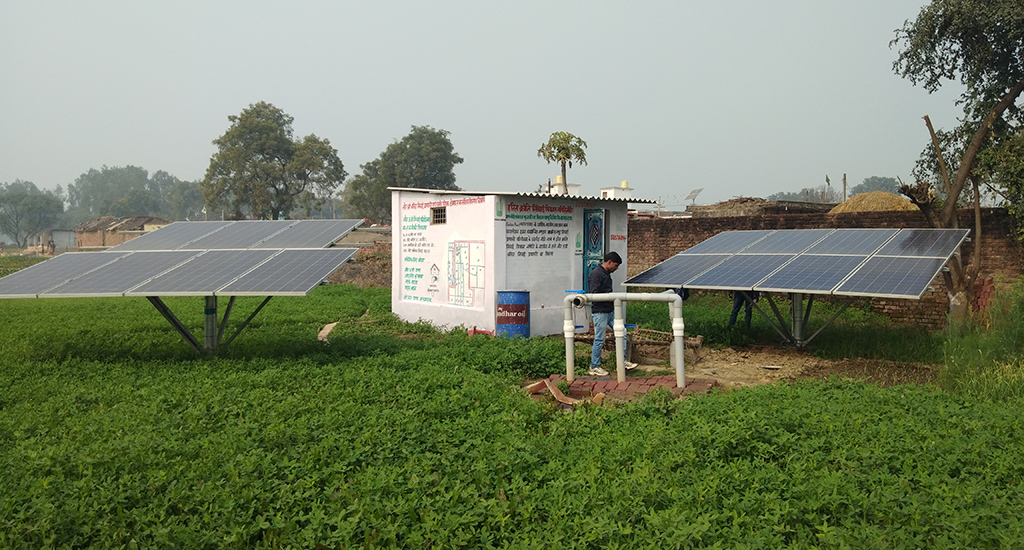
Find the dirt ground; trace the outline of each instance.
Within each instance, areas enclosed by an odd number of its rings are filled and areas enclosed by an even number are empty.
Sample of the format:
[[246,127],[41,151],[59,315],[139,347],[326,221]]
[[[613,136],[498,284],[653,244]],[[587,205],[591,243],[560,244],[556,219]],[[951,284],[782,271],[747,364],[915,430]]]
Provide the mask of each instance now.
[[349,283],[361,288],[380,286],[391,287],[391,262],[390,257],[380,252],[360,251],[351,261],[344,264],[333,274],[328,277],[328,283],[332,284]]
[[[705,348],[700,349],[700,360],[695,362],[692,353],[687,350],[685,366],[688,377],[716,379],[724,387],[740,387],[758,385],[782,380],[827,379],[832,376],[864,380],[884,386],[913,383],[928,384],[936,382],[937,366],[880,360],[855,359],[831,360],[816,357],[809,351],[786,347],[763,345],[734,350],[730,348],[719,349]],[[669,370],[666,354],[646,349],[643,354],[633,359],[639,359],[640,369],[647,371]]]
[[[816,357],[809,351],[771,345],[764,345],[740,349],[703,347],[700,351],[700,360],[695,362],[691,350],[686,351],[686,365],[687,377],[716,379],[724,387],[741,387],[763,384],[783,380],[826,379],[832,376],[859,379],[885,386],[911,383],[926,384],[935,383],[938,370],[937,366],[889,361],[860,359],[828,360]],[[359,287],[390,286],[390,258],[380,253],[358,254],[354,261],[347,263],[328,279],[330,283],[352,283]],[[643,371],[671,374],[666,347],[643,346],[634,358]],[[578,357],[589,353],[589,345],[578,342]],[[614,367],[614,355],[607,351],[605,364]]]

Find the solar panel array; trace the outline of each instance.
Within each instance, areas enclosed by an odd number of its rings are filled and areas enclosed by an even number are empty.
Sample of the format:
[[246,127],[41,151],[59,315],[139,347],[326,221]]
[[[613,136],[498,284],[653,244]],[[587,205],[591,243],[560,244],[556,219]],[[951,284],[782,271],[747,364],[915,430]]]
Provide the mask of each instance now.
[[352,248],[326,248],[359,225],[361,220],[305,220],[297,221],[176,222],[103,252],[65,253],[0,279],[0,298],[138,296],[305,295],[358,251]]
[[326,248],[361,224],[363,220],[300,220],[296,221],[230,221],[176,222],[111,248],[110,251],[149,250],[215,250],[257,248],[274,249],[297,248]]
[[905,298],[918,299],[967,236],[966,229],[812,229],[808,230],[778,230],[734,231],[721,233],[627,280],[625,286],[648,287],[679,287],[719,290],[750,290],[774,292]]

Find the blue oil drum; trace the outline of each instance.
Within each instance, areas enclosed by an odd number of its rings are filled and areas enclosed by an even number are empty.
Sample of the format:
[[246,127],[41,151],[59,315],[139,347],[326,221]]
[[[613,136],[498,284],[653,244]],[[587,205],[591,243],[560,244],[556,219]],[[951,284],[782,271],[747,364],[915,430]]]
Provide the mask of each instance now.
[[496,336],[513,338],[517,337],[530,338],[529,311],[529,291],[517,290],[497,291],[496,316]]

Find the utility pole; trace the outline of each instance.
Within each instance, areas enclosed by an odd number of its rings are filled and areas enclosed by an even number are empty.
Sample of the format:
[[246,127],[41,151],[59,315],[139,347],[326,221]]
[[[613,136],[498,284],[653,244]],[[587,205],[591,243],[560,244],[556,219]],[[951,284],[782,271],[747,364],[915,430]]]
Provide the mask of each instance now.
[[844,203],[847,197],[847,180],[846,173],[844,173],[843,176],[843,201]]

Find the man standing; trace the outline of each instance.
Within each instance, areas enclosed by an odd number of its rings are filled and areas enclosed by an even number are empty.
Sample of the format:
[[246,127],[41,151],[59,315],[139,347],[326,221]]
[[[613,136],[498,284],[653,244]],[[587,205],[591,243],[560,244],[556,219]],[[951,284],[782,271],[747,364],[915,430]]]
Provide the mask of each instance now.
[[[613,327],[614,313],[614,302],[592,302],[592,315],[594,331],[591,365],[588,374],[599,376],[607,376],[608,372],[601,367],[601,353],[606,337],[606,332]],[[588,291],[593,294],[610,293],[613,288],[611,274],[616,271],[622,262],[621,258],[615,251],[606,253],[603,258],[603,262],[593,269],[588,276]]]
[[755,291],[734,291],[733,295],[734,299],[733,306],[728,323],[729,326],[734,326],[737,320],[738,314],[741,308],[745,308],[745,323],[748,330],[751,326],[752,310],[752,305],[759,297],[759,293]]

